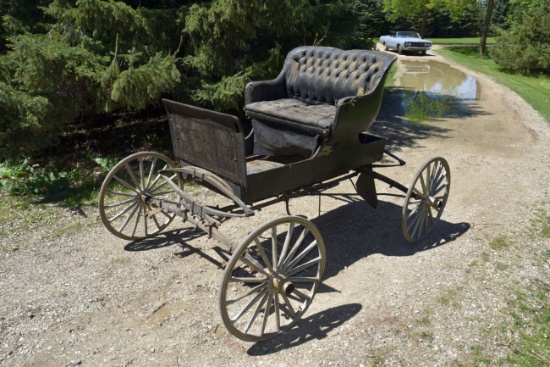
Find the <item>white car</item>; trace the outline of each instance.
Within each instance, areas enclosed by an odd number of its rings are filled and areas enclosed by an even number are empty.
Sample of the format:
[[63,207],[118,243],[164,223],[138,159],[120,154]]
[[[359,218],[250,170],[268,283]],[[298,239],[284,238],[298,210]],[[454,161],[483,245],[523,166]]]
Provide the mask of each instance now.
[[409,51],[420,52],[425,56],[427,50],[431,49],[432,43],[429,41],[422,39],[418,33],[413,31],[399,31],[394,35],[386,35],[380,37],[380,41],[384,46],[386,51],[393,49],[397,50],[398,53],[401,54],[405,51]]

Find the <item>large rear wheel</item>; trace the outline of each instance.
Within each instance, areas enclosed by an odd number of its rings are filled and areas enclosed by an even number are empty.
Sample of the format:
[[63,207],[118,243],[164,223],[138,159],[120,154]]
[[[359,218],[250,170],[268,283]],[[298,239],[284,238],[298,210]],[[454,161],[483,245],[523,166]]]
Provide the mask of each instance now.
[[323,238],[315,225],[306,219],[295,216],[287,216],[268,222],[254,230],[242,243],[234,253],[228,263],[223,276],[220,295],[220,308],[223,321],[228,330],[237,337],[246,341],[258,341],[271,338],[291,328],[303,315],[311,303],[321,282],[326,262],[326,256]]

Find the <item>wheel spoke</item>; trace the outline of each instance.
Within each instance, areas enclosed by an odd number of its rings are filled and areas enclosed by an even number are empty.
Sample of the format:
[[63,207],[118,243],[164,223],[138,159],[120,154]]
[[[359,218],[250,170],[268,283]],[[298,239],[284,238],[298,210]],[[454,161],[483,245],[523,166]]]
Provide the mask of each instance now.
[[230,283],[238,283],[236,282],[245,283],[260,283],[265,282],[267,278],[246,277],[232,277],[227,281]]
[[[435,219],[432,212],[432,208],[428,208],[428,213],[430,221],[432,225],[435,224]],[[438,209],[437,208],[433,208],[437,213]]]
[[307,295],[296,289],[294,289],[292,293],[298,296],[303,300],[308,300],[310,301],[312,299],[310,295]]
[[445,177],[443,177],[441,182],[435,188],[432,193],[432,196],[434,196],[438,194],[443,190],[445,189],[446,190],[448,185],[447,184],[445,181]]
[[421,186],[422,190],[422,194],[424,197],[428,191],[423,175],[420,175],[419,179],[420,179]]
[[125,221],[122,225],[118,230],[118,232],[122,233],[126,227],[127,225],[133,217],[136,211],[138,210],[139,206],[136,204],[133,210],[128,216]]
[[145,236],[148,236],[148,232],[147,217],[145,212],[145,208],[143,208],[143,220],[144,230]]
[[142,207],[138,205],[138,211],[134,227],[132,233],[132,237],[134,237],[139,224],[140,220],[139,221],[141,215]]
[[440,157],[436,157],[426,162],[417,172],[407,193],[403,207],[402,229],[405,237],[409,242],[415,242],[429,234],[440,218],[443,212],[448,196],[450,184],[450,172],[447,161]]
[[278,267],[282,266],[282,261],[286,258],[290,243],[291,240],[293,235],[294,229],[294,222],[289,223],[289,228],[287,232],[279,260]]
[[269,261],[267,255],[263,246],[257,237],[256,239],[255,237],[254,241],[256,245],[256,249],[258,252],[263,261],[264,261],[265,265],[269,271],[272,271],[271,263]]
[[430,189],[430,195],[435,195],[441,191],[441,189],[445,188],[446,184],[445,183],[446,176],[442,175],[435,178],[432,185]]
[[150,186],[151,179],[155,171],[156,164],[158,160],[159,159],[155,158],[154,159],[151,163],[151,164],[147,180],[144,190],[148,190]]
[[277,272],[277,267],[278,261],[277,256],[278,258],[278,249],[277,230],[277,226],[273,226],[272,229],[271,234],[272,248],[272,258],[273,270]]
[[231,318],[231,322],[235,323],[237,321],[255,304],[262,299],[267,292],[268,292],[267,289],[263,289],[262,291],[257,294],[254,298],[233,317]]
[[295,267],[295,265],[301,261],[311,250],[317,247],[317,245],[316,241],[312,241],[312,243],[303,250],[287,267],[291,269]]
[[433,182],[432,169],[432,165],[430,164],[428,164],[426,168],[425,175],[426,173],[426,179],[424,192],[429,195],[430,190],[432,182]]
[[227,300],[227,304],[229,305],[239,301],[253,294],[265,289],[266,288],[266,284],[261,284],[254,287],[247,292],[241,295],[236,298],[232,298],[231,300]]
[[413,238],[416,237],[416,234],[420,225],[421,220],[423,217],[423,207],[420,207],[419,211],[416,214],[413,218],[410,224],[409,229],[412,229],[412,236]]
[[271,276],[261,267],[261,266],[256,260],[252,258],[248,254],[244,257],[239,257],[239,260],[243,263],[257,271],[267,277]]
[[[162,195],[162,193],[158,193],[157,191],[163,188],[168,185],[169,185],[167,181],[163,181],[161,184],[155,187],[154,186],[149,189],[149,191],[150,193],[156,195],[154,196],[158,196]],[[175,174],[167,178],[170,179],[168,180],[173,181],[177,176],[177,174]],[[161,177],[161,175],[158,176]]]
[[288,272],[288,276],[291,276],[310,267],[319,263],[322,259],[320,256],[307,262],[293,269],[290,269]]
[[128,193],[120,192],[112,190],[106,190],[106,194],[107,193],[114,195],[129,197],[134,198],[136,197],[136,193],[132,190],[132,193]]
[[266,305],[263,317],[260,333],[260,336],[263,336],[265,332],[266,327],[269,316],[270,308],[271,310],[273,294],[271,292],[269,295],[268,293],[267,305]]
[[105,208],[108,209],[114,208],[120,206],[127,204],[128,204],[135,201],[136,199],[134,194],[131,198],[124,201],[119,202],[107,205],[105,205]]
[[[161,174],[157,174],[157,175],[153,181],[150,184],[148,189],[153,192],[154,192],[157,184],[162,177],[162,175]],[[160,170],[164,170],[168,168],[168,164],[167,164]],[[163,186],[166,181],[160,185]]]
[[417,205],[423,202],[423,199],[411,199],[408,203],[408,205],[409,207],[413,205],[414,205],[418,206]]
[[413,192],[419,197],[423,199],[425,197],[425,193],[423,192],[422,192],[415,187],[413,187]]
[[[265,223],[249,234],[231,257],[225,269],[220,296],[221,315],[225,325],[231,333],[244,340],[255,341],[268,339],[290,328],[300,319],[311,303],[321,281],[325,265],[325,254],[324,243],[317,228],[310,222],[302,217],[288,216]],[[245,265],[247,269],[255,274],[251,276],[241,274]],[[295,285],[290,288],[280,289],[286,283]],[[299,226],[304,227],[299,231],[294,230]],[[241,269],[236,265],[243,264]],[[271,268],[263,266],[269,264]]]
[[140,159],[139,162],[139,173],[141,184],[141,189],[144,190],[145,188],[145,177],[144,170],[143,159]]
[[290,261],[293,257],[296,251],[298,250],[302,243],[305,238],[309,232],[308,228],[304,228],[298,239],[297,239],[288,255],[286,257],[282,265],[285,270],[287,267],[288,261]]
[[423,206],[424,205],[417,205],[411,210],[410,211],[407,216],[407,220],[412,218],[416,217]]
[[432,181],[433,183],[430,191],[434,196],[436,192],[437,194],[437,188],[440,184],[445,178],[445,176],[443,172],[444,166],[441,164],[439,164],[436,173],[435,173]]
[[134,188],[136,187],[133,187],[127,182],[123,179],[115,175],[113,178],[118,181],[118,182],[129,190],[136,193],[140,193]]
[[110,223],[114,222],[114,221],[120,217],[125,214],[133,208],[133,207],[138,205],[137,202],[134,202],[133,204],[120,211],[115,215],[111,218],[109,220]]
[[275,318],[275,331],[278,332],[279,332],[281,328],[280,317],[280,310],[279,295],[276,291],[274,294],[273,292],[273,298]]
[[134,171],[132,169],[129,165],[130,164],[126,164],[125,167],[134,185],[134,188],[138,190],[135,191],[140,191],[140,185],[139,181],[135,175]]
[[296,313],[290,301],[285,293],[280,293],[283,299],[285,307],[287,311],[290,315],[292,318],[296,317]]

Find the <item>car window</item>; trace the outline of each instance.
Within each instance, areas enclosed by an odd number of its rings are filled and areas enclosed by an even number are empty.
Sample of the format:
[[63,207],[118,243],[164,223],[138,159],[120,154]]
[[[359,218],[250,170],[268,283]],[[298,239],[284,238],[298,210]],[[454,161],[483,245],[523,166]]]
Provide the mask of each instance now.
[[417,38],[421,38],[417,32],[409,31],[405,31],[401,32],[397,32],[397,37],[408,37]]

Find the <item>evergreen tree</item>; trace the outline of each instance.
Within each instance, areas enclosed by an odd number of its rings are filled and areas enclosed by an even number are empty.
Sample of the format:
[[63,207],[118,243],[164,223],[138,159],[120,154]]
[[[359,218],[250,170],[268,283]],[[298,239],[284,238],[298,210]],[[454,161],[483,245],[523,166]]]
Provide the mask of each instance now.
[[383,0],[384,9],[390,21],[396,21],[405,18],[410,25],[409,29],[417,30],[423,37],[429,36],[431,30],[430,25],[433,20],[433,16],[437,13],[443,11],[447,11],[451,19],[456,21],[462,17],[467,11],[474,8],[477,4],[477,0]]
[[357,20],[357,26],[356,28],[358,48],[371,48],[374,44],[374,40],[378,38],[383,34],[389,32],[389,23],[386,21],[381,2],[377,0],[355,0],[353,3],[353,11]]
[[145,108],[151,104],[158,104],[162,94],[173,91],[181,81],[177,55],[182,25],[179,21],[181,8],[169,7],[165,9],[135,8],[121,1],[107,0],[52,0],[43,8],[39,7],[40,3],[35,3],[35,8],[44,11],[40,19],[50,19],[50,23],[39,26],[25,25],[32,21],[14,10],[16,3],[23,7],[30,6],[28,1],[15,2],[8,15],[3,18],[5,31],[10,24],[20,24],[19,28],[13,30],[9,38],[8,51],[0,60],[0,151],[4,156],[26,154],[57,142],[59,137],[76,118],[99,112],[109,112],[119,109],[135,110]]
[[534,74],[540,73],[550,75],[550,44],[548,41],[550,38],[550,3],[546,0],[514,0],[509,2],[512,6],[510,14],[509,30],[497,29],[496,45],[488,51],[491,57],[506,71]]
[[344,1],[266,0],[215,0],[210,3],[191,6],[187,15],[184,32],[189,40],[189,53],[185,58],[185,63],[191,69],[188,75],[196,80],[197,89],[193,97],[194,101],[211,108],[237,113],[241,111],[244,86],[252,79],[258,80],[274,77],[280,71],[284,57],[289,50],[300,45],[323,45],[347,48],[353,46],[357,38],[357,15],[349,3]]
[[2,19],[1,34],[5,49],[0,55],[0,156],[27,155],[43,147],[55,144],[60,136],[71,129],[71,124],[93,114],[142,109],[159,104],[162,96],[177,94],[180,100],[192,99],[197,103],[219,110],[242,111],[242,97],[245,84],[250,80],[272,78],[279,72],[285,55],[294,46],[315,44],[348,48],[371,48],[371,27],[360,27],[375,17],[375,0],[216,0],[209,1],[171,0],[13,0],[1,3]]

